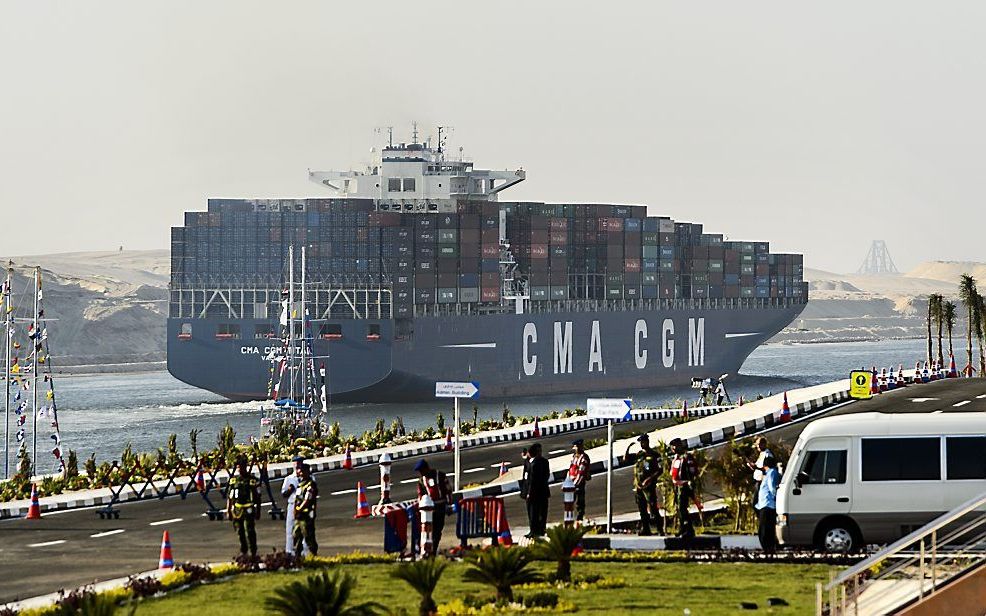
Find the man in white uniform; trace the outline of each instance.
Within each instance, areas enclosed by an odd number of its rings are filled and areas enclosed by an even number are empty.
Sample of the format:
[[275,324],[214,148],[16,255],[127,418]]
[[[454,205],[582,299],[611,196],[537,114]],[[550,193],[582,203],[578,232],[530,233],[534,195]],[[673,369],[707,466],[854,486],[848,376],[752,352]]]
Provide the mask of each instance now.
[[[282,484],[281,491],[282,496],[287,498],[285,518],[286,538],[286,552],[293,554],[294,552],[293,542],[294,512],[294,507],[299,485],[299,480],[297,472],[297,468],[304,463],[304,458],[297,456],[293,458],[294,465],[294,471],[285,478]],[[305,554],[308,551],[306,545]]]

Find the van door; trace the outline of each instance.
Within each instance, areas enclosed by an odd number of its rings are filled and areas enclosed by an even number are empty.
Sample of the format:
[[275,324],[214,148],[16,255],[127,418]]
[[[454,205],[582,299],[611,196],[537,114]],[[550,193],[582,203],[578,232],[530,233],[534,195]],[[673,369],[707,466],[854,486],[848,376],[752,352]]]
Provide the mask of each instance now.
[[807,544],[813,542],[815,531],[820,521],[832,515],[849,514],[852,494],[848,473],[850,442],[849,437],[825,437],[812,440],[806,444],[800,468],[793,468],[788,471],[796,473],[793,486],[786,500],[786,506],[793,543]]

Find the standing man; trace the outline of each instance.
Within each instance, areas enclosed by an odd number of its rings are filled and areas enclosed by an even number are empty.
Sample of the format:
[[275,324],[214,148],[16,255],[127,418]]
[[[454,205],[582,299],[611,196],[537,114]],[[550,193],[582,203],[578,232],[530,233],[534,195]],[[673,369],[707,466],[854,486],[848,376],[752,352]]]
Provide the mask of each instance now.
[[240,552],[243,556],[248,553],[255,558],[257,554],[257,543],[255,525],[255,521],[260,518],[260,482],[250,473],[246,456],[241,455],[236,459],[237,474],[230,479],[227,495],[227,516],[231,519],[240,544]]
[[765,471],[760,485],[758,497],[755,505],[758,515],[758,536],[763,550],[768,554],[775,552],[777,546],[776,527],[776,499],[777,491],[780,481],[780,475],[776,467],[776,459],[771,456],[765,459],[764,465]]
[[519,485],[520,491],[520,495],[523,500],[526,500],[527,496],[527,487],[529,483],[530,461],[530,455],[527,447],[523,448],[521,453],[522,463],[522,476]]
[[767,458],[773,457],[773,453],[769,450],[767,440],[764,436],[760,436],[755,439],[754,443],[758,452],[758,456],[755,462],[747,462],[747,466],[753,471],[753,479],[755,484],[754,491],[754,502],[759,490],[759,485],[763,478],[765,470],[765,465],[764,463]]
[[542,455],[542,447],[540,443],[535,443],[530,447],[529,478],[527,484],[527,505],[530,527],[528,538],[540,537],[545,536],[548,512],[548,504],[550,496],[549,486],[551,474],[548,461]]
[[568,474],[572,481],[575,487],[575,497],[576,521],[583,521],[585,516],[586,500],[586,482],[591,478],[590,473],[590,461],[584,450],[584,440],[580,438],[572,442],[573,450],[573,455]]
[[689,507],[695,495],[694,484],[698,476],[698,469],[693,457],[687,452],[687,443],[678,437],[669,442],[674,454],[671,471],[671,478],[676,490],[676,505],[679,525],[678,536],[687,540],[694,538],[695,534],[690,518]]
[[417,462],[413,468],[420,476],[417,486],[418,499],[426,493],[430,496],[434,503],[432,530],[432,536],[433,556],[438,554],[448,506],[453,493],[445,473],[431,468],[426,460],[422,459]]
[[633,489],[640,516],[640,527],[639,536],[651,536],[651,519],[663,533],[664,522],[658,506],[657,491],[657,484],[662,472],[662,467],[658,453],[650,447],[648,434],[642,434],[637,438],[641,448],[637,455],[633,472]]
[[315,522],[318,493],[317,485],[312,477],[310,467],[302,461],[296,468],[296,475],[298,479],[298,487],[294,507],[294,524],[293,528],[294,554],[300,558],[306,545],[312,557],[317,555],[318,547],[315,534]]
[[299,479],[298,470],[299,466],[303,464],[304,460],[301,456],[295,456],[292,460],[294,464],[294,470],[283,481],[281,488],[281,495],[287,499],[285,508],[286,552],[294,554],[294,536],[295,506],[297,493],[299,486]]

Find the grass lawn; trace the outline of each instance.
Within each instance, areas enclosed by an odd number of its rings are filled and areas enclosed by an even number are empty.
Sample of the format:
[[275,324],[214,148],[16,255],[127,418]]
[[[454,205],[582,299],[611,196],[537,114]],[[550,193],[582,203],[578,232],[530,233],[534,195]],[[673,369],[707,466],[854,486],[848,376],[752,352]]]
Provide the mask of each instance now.
[[[561,600],[576,604],[579,613],[625,613],[632,612],[681,616],[687,607],[694,616],[737,613],[741,601],[756,602],[760,608],[757,613],[804,614],[813,612],[815,582],[828,580],[830,565],[811,565],[728,563],[677,563],[573,562],[574,576],[598,574],[610,579],[621,578],[627,583],[624,588],[562,589],[557,591]],[[263,602],[278,587],[311,574],[313,572],[278,572],[236,576],[232,580],[197,587],[165,597],[141,602],[137,612],[139,616],[206,613],[212,616],[266,614]],[[385,564],[356,565],[340,565],[358,580],[353,599],[358,602],[371,600],[379,602],[392,611],[402,608],[415,615],[418,598],[409,587],[388,575],[395,565]],[[446,571],[437,588],[435,599],[439,605],[471,593],[482,596],[492,596],[492,589],[463,581],[462,575],[468,566],[454,562]],[[789,606],[767,608],[767,597],[779,597],[789,602]],[[550,563],[537,563],[538,569],[547,574],[555,569]],[[515,596],[536,591],[517,589]]]

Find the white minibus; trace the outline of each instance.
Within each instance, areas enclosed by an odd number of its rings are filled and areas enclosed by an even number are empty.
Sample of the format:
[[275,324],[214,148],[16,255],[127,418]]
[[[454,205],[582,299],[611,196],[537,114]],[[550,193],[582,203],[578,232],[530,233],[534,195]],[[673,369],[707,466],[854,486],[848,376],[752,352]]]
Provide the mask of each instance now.
[[986,413],[975,412],[938,414],[916,413],[869,413],[849,414],[820,419],[809,424],[801,434],[794,448],[778,491],[777,502],[778,538],[782,544],[798,546],[812,545],[827,551],[857,551],[866,545],[892,542],[975,496],[986,493]]

